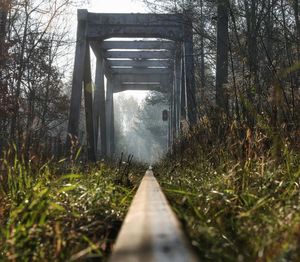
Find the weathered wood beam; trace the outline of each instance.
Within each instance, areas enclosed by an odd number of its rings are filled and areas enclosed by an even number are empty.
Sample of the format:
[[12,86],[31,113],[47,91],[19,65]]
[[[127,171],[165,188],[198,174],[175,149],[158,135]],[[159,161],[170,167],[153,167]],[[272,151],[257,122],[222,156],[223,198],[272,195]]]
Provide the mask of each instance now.
[[173,57],[173,52],[169,51],[108,51],[104,52],[104,57],[107,58],[119,58],[138,59],[172,59]]
[[84,68],[86,55],[86,51],[88,47],[88,44],[86,40],[86,32],[87,28],[86,21],[80,19],[80,14],[84,11],[78,11],[78,16],[77,37],[76,46],[74,67],[73,71],[72,88],[71,97],[69,118],[68,125],[68,133],[66,147],[67,152],[70,148],[72,139],[78,138],[78,134],[80,117],[80,108],[82,96],[82,86],[84,75]]
[[185,67],[186,87],[187,101],[188,109],[187,107],[188,113],[188,120],[190,125],[192,126],[196,124],[197,120],[197,107],[195,85],[195,76],[194,61],[193,40],[192,23],[189,17],[187,16],[188,18],[186,23],[185,24],[184,50]]
[[114,81],[108,77],[107,81],[106,92],[106,123],[107,149],[107,155],[112,158],[114,151],[114,109],[113,102],[114,104],[113,98]]
[[166,83],[150,84],[146,84],[132,83],[128,84],[121,83],[118,85],[114,88],[114,93],[116,93],[131,90],[141,90],[145,91],[150,90],[154,91],[165,92],[166,88]]
[[133,37],[154,38],[154,37],[158,38],[162,38],[177,41],[181,41],[184,37],[184,33],[181,27],[175,26],[150,26],[146,27],[140,24],[129,26],[123,26],[122,24],[118,25],[111,25],[99,26],[98,24],[94,24],[90,23],[88,28],[87,37],[91,40],[102,40],[107,39],[113,37]]
[[180,134],[180,130],[181,112],[181,99],[182,81],[182,69],[181,56],[181,52],[179,51],[178,50],[175,64],[175,82],[176,86],[175,91],[176,109],[176,137],[178,138]]
[[88,22],[97,25],[111,25],[126,26],[131,25],[152,26],[161,26],[159,27],[168,26],[176,26],[183,27],[183,14],[151,14],[147,13],[143,14],[123,13],[124,14],[106,13],[93,13],[89,12],[87,16]]
[[129,68],[111,68],[111,72],[114,74],[136,74],[134,75],[142,74],[146,74],[144,75],[151,74],[160,74],[158,75],[165,74],[170,74],[172,71],[170,69],[166,68]]
[[134,261],[155,262],[159,261],[162,262],[194,262],[199,260],[193,252],[184,234],[181,226],[170,206],[159,185],[154,176],[152,171],[148,170],[144,177],[132,202],[121,229],[114,247],[110,262],[130,262]]
[[105,50],[110,49],[164,49],[173,50],[175,47],[175,42],[171,41],[146,41],[143,40],[139,41],[103,41],[101,44],[101,48]]
[[101,155],[102,157],[106,156],[106,118],[105,99],[104,76],[104,61],[103,59],[100,55],[97,59],[96,65],[95,82],[94,108],[94,112],[95,140],[96,145],[98,145],[99,127],[100,125],[100,133],[101,151]]
[[96,161],[96,157],[95,152],[96,154],[95,145],[95,137],[94,128],[93,121],[94,123],[93,112],[93,91],[91,75],[91,71],[90,52],[89,45],[87,45],[86,48],[86,54],[84,66],[84,93],[85,109],[86,121],[87,143],[88,159],[92,161]]
[[143,60],[139,61],[133,60],[105,60],[107,61],[106,64],[111,67],[112,66],[131,66],[136,68],[157,67],[172,67],[173,61],[174,60]]
[[143,83],[144,82],[166,82],[170,81],[170,76],[168,75],[149,74],[145,75],[139,74],[141,75],[127,74],[115,74],[111,76],[114,78],[113,79],[117,81],[122,83],[127,82],[139,82]]

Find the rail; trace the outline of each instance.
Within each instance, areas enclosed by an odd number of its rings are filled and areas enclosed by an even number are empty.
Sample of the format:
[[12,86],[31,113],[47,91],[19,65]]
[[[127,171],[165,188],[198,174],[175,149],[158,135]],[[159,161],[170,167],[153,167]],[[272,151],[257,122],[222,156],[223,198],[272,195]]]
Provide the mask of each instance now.
[[197,257],[193,253],[183,232],[179,222],[170,207],[152,171],[148,170],[145,175],[132,202],[119,234],[109,262],[136,262],[140,261],[147,262],[153,261],[166,262],[182,262],[184,261],[189,262],[198,261]]

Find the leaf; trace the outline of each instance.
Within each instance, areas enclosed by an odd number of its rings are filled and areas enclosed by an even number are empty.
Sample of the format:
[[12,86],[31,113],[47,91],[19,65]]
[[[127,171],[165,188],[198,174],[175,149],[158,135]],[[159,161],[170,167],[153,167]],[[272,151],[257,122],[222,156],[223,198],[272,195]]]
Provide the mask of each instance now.
[[72,185],[70,185],[64,186],[57,191],[57,193],[59,193],[71,191],[78,187],[78,185],[76,184]]
[[75,158],[75,160],[77,160],[82,150],[82,147],[80,147],[77,152]]

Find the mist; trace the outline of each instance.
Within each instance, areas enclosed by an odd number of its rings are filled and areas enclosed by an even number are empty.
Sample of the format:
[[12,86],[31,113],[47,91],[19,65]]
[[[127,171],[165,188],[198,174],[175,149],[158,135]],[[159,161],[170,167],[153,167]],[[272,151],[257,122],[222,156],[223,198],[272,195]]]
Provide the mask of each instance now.
[[162,111],[169,108],[166,97],[162,93],[156,92],[147,92],[144,99],[140,101],[136,95],[130,95],[126,92],[122,92],[114,95],[114,110],[115,132],[115,153],[116,157],[120,156],[122,153],[126,155],[132,154],[134,156],[134,160],[137,161],[152,164],[162,158],[167,151],[167,144],[168,122],[162,120]]

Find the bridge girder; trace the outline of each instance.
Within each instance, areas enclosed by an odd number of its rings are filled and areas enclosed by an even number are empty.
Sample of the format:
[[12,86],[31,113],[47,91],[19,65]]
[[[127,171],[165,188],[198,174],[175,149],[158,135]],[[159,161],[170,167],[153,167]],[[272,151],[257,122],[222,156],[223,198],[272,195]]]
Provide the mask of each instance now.
[[176,47],[175,42],[171,41],[160,41],[154,40],[150,41],[140,40],[138,40],[133,41],[104,41],[100,44],[102,49],[104,50],[115,49],[138,49],[163,50],[163,49],[168,50],[174,50]]
[[115,66],[124,67],[128,66],[136,68],[140,68],[157,67],[163,67],[172,68],[174,63],[174,60],[152,60],[146,59],[144,60],[106,60],[106,65],[109,67]]
[[[111,157],[114,149],[113,92],[118,92],[126,90],[155,90],[169,93],[171,98],[169,127],[169,146],[176,136],[174,130],[179,128],[181,117],[187,118],[191,125],[195,123],[196,116],[195,111],[195,90],[193,56],[192,24],[189,16],[169,14],[100,14],[90,13],[85,10],[78,10],[78,20],[76,50],[73,78],[71,104],[69,120],[68,133],[74,137],[78,136],[79,117],[82,83],[84,82],[84,94],[87,98],[85,103],[87,134],[88,132],[88,151],[90,156],[95,155],[97,150],[97,144],[91,145],[97,143],[99,123],[106,126],[101,128],[101,143],[107,150],[101,149],[103,157],[107,152]],[[89,50],[90,45],[97,58],[96,89],[94,96],[91,81]],[[112,37],[159,38],[164,40],[118,41],[105,40]],[[104,89],[104,73],[107,77],[107,85]],[[99,103],[104,105],[100,110]],[[95,129],[95,137],[92,133]],[[94,117],[94,108],[96,113]]]
[[112,74],[125,74],[144,75],[152,75],[156,74],[160,75],[171,74],[172,72],[172,70],[168,68],[110,68]]
[[142,60],[147,59],[172,59],[173,57],[173,55],[171,51],[167,50],[162,51],[158,51],[154,50],[156,51],[107,51],[103,53],[104,57],[104,58],[109,59],[121,59],[119,58],[128,59]]

